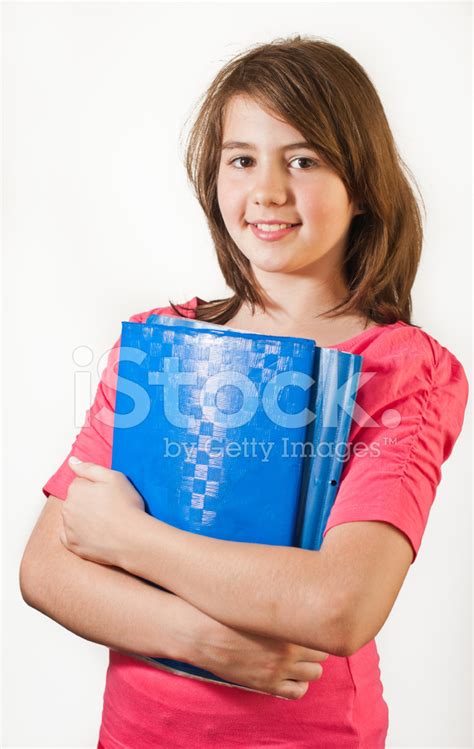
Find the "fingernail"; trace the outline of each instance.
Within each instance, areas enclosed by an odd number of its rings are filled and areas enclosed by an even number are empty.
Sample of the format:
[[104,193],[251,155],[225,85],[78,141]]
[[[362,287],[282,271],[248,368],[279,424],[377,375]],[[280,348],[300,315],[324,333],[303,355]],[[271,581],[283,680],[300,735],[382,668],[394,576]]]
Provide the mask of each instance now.
[[75,456],[71,456],[69,459],[69,463],[74,464],[80,464],[82,461]]

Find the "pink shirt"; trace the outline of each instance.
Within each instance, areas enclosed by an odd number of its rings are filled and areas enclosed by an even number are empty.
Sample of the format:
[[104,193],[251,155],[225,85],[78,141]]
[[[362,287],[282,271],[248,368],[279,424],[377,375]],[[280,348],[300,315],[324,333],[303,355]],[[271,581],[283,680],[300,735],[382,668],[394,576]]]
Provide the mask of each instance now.
[[[288,749],[317,747],[326,749],[383,748],[388,727],[388,707],[384,700],[376,645],[374,639],[349,657],[328,656],[321,679],[311,683],[303,699],[292,701],[200,681],[162,671],[145,662],[110,650],[99,739],[106,749],[155,749],[159,747],[240,748],[251,749],[272,746]],[[354,448],[343,469],[340,487],[325,530],[346,522],[375,520],[390,523],[406,535],[416,557],[441,475],[441,466],[451,453],[462,426],[469,388],[463,367],[453,354],[425,332],[400,321],[393,324],[371,328],[349,340],[331,347],[363,355],[363,373],[376,373],[360,387],[355,406],[363,409],[352,425],[349,441]],[[91,424],[82,428],[62,465],[43,487],[43,492],[64,499],[74,475],[66,462],[70,455],[111,467],[112,428],[94,417],[104,405],[114,411],[118,338],[111,352],[92,406],[87,414]],[[144,322],[150,314],[175,314],[171,307],[154,309],[131,316],[130,321]],[[196,297],[186,303],[188,317],[194,317],[200,299]]]

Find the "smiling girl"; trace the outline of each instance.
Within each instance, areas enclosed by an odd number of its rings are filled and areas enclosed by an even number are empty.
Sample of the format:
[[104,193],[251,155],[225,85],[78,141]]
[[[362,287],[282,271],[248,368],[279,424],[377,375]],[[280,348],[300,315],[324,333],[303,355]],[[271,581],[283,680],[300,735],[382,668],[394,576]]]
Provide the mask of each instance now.
[[[42,489],[48,499],[25,550],[21,570],[22,595],[28,603],[76,633],[111,648],[99,741],[105,749],[159,747],[324,747],[377,749],[384,746],[388,723],[375,640],[418,553],[441,473],[461,430],[469,390],[463,367],[452,353],[411,321],[411,292],[420,256],[422,232],[419,210],[376,91],[364,70],[347,52],[328,42],[301,36],[258,46],[235,57],[219,72],[204,97],[188,143],[186,168],[206,217],[224,279],[233,293],[229,298],[207,302],[199,298],[133,315],[130,320],[143,323],[151,314],[162,313],[210,321],[252,332],[312,338],[320,345],[363,355],[363,378],[349,442],[356,447],[346,463],[320,551],[224,541],[182,531],[144,513],[144,501],[124,475],[111,470],[112,429],[103,412],[114,412],[118,340],[114,345],[88,417],[67,458]],[[241,689],[199,681],[160,670],[130,654],[167,657],[195,664],[249,688]],[[173,594],[148,585],[155,582]]]

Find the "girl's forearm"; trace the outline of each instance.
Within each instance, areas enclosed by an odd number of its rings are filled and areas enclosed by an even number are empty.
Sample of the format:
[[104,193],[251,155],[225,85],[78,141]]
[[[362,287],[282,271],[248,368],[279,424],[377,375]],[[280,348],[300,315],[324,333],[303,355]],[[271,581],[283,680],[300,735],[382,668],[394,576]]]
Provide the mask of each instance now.
[[212,637],[212,625],[218,624],[205,614],[173,594],[162,591],[118,568],[101,565],[81,558],[67,550],[59,549],[39,557],[23,559],[20,577],[23,598],[31,606],[83,638],[128,654],[170,658],[198,664],[203,645]]
[[321,641],[332,647],[334,653],[339,646],[339,610],[329,599],[330,582],[320,553],[291,547],[263,545],[220,540],[180,530],[160,521],[145,513],[137,513],[136,520],[125,529],[121,551],[120,566],[132,573],[163,586],[215,619],[230,627],[315,648],[321,647]]

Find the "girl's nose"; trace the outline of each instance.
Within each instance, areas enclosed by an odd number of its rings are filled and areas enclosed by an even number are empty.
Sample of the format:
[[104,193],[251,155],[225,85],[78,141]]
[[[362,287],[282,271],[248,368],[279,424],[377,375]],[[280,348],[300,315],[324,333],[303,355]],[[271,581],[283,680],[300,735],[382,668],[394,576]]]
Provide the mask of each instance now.
[[251,195],[252,201],[259,204],[274,203],[281,204],[287,201],[287,187],[283,176],[275,171],[266,170],[266,172],[256,176],[255,182],[251,190]]

